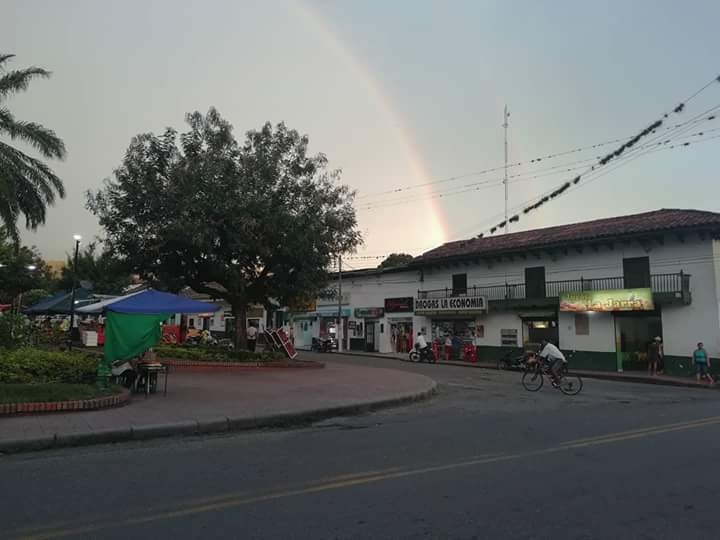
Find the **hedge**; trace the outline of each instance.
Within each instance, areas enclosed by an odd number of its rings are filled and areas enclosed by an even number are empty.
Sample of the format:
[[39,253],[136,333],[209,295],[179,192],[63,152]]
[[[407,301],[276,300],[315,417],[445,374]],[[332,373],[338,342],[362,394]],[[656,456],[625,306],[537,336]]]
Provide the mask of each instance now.
[[22,348],[17,350],[0,352],[0,383],[44,384],[49,383],[91,383],[96,379],[97,359],[78,352],[62,352],[48,351],[32,348]]
[[200,361],[241,362],[270,362],[274,361],[287,360],[284,354],[277,352],[253,352],[241,350],[226,349],[214,347],[174,346],[157,346],[154,350],[158,358]]

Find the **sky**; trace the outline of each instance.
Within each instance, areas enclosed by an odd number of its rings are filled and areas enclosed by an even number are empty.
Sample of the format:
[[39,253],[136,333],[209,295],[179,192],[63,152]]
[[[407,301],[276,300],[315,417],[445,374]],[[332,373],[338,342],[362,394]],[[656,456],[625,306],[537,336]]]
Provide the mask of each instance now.
[[[332,167],[343,169],[342,181],[357,190],[356,209],[365,244],[345,262],[347,269],[374,266],[391,251],[419,254],[444,242],[476,236],[501,220],[504,211],[503,166],[503,107],[509,105],[509,163],[522,163],[509,169],[509,213],[584,171],[590,159],[615,148],[617,144],[529,163],[536,158],[633,135],[720,74],[715,24],[720,18],[719,1],[638,0],[633,2],[431,0],[267,0],[123,0],[0,0],[0,50],[18,55],[13,67],[37,65],[53,71],[53,78],[34,82],[28,91],[6,102],[17,118],[40,122],[56,131],[66,142],[68,159],[50,164],[64,181],[68,195],[49,210],[46,226],[23,234],[24,242],[36,245],[46,259],[61,259],[72,249],[74,233],[87,239],[103,235],[93,215],[85,209],[85,191],[99,188],[120,163],[133,135],[148,132],[160,133],[168,126],[183,131],[185,113],[215,107],[234,125],[237,138],[267,122],[283,122],[310,137],[310,151],[326,153]],[[700,123],[685,133],[694,144],[639,157],[571,190],[512,225],[514,231],[663,208],[696,208],[720,212],[718,174],[720,139],[710,139],[720,120]],[[682,114],[669,114],[668,125],[684,122],[720,103],[720,84],[714,84],[688,103]]]

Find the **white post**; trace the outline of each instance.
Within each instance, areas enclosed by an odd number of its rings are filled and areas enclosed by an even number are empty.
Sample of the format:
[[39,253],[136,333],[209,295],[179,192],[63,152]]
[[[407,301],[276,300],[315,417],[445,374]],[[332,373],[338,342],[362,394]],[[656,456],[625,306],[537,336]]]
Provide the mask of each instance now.
[[336,334],[338,342],[338,352],[342,352],[342,263],[341,256],[338,256],[338,315],[336,329]]
[[508,139],[507,135],[508,131],[508,119],[510,115],[508,109],[507,105],[505,105],[504,112],[504,122],[502,126],[504,127],[504,181],[503,181],[505,192],[505,204],[504,208],[505,224],[505,233],[509,233],[508,210],[508,176],[507,172],[508,168]]

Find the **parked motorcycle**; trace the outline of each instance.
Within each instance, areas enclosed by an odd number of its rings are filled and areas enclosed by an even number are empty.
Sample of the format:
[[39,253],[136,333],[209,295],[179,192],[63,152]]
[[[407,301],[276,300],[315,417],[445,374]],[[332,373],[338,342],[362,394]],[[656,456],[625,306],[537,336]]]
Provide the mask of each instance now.
[[313,338],[311,348],[313,351],[326,353],[331,352],[335,347],[335,340],[330,337],[325,337],[323,338]]
[[138,375],[137,371],[133,365],[131,364],[129,360],[116,360],[111,365],[111,373],[121,385],[127,388],[132,388]]

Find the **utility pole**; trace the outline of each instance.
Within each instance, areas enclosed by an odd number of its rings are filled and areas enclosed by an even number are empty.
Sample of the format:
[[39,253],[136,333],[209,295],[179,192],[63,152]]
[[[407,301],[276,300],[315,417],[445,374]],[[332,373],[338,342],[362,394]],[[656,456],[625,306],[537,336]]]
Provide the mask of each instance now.
[[80,240],[83,238],[77,234],[73,236],[75,244],[73,267],[73,278],[71,298],[70,309],[70,327],[67,340],[68,350],[72,350],[73,331],[75,320],[75,302],[78,272],[78,260]]
[[503,182],[505,190],[505,204],[504,208],[505,226],[505,233],[509,233],[508,210],[508,173],[507,175],[508,167],[508,119],[510,115],[507,105],[505,105],[504,112],[504,122],[502,126],[504,129],[504,180]]
[[338,255],[338,313],[336,329],[336,335],[338,343],[338,352],[342,352],[342,284],[342,262],[341,255]]

